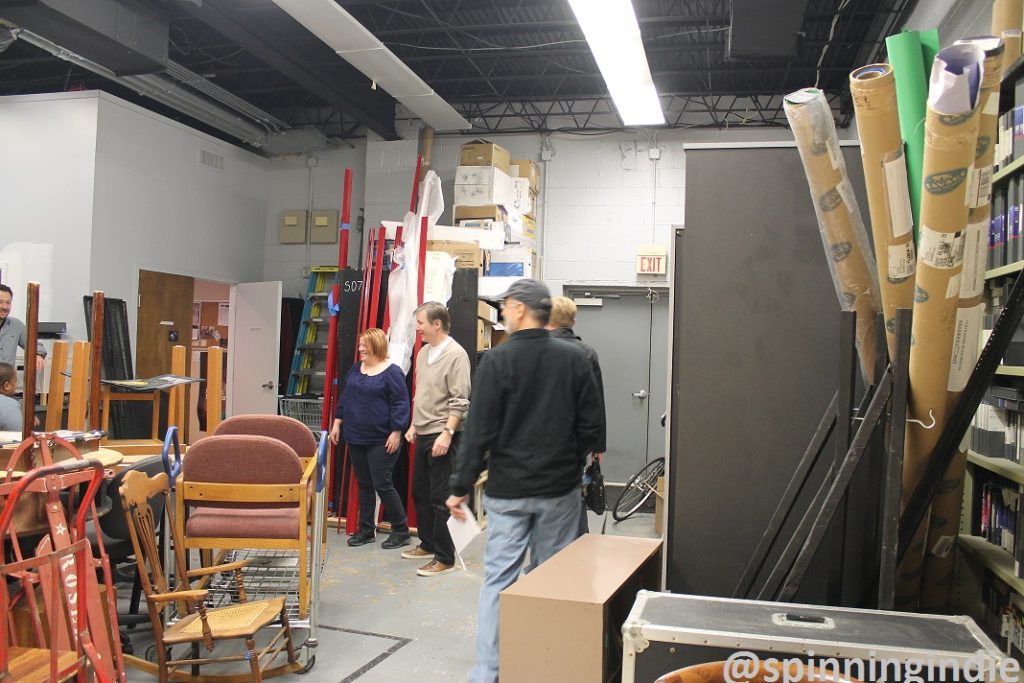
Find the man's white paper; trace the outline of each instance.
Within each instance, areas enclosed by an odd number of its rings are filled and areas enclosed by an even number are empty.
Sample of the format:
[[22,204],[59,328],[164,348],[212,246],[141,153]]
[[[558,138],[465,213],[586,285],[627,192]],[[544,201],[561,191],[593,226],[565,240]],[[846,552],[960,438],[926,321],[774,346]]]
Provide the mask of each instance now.
[[461,508],[466,515],[466,520],[458,520],[454,516],[450,516],[447,522],[447,525],[451,535],[456,553],[461,554],[463,550],[477,535],[482,532],[472,512],[466,503],[462,503]]

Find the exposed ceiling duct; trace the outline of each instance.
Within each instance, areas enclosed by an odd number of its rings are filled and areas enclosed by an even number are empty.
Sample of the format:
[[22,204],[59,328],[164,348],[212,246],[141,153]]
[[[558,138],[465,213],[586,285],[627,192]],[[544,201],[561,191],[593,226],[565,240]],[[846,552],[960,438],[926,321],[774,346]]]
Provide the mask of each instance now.
[[256,147],[263,146],[268,136],[268,131],[246,121],[235,113],[188,91],[183,85],[163,75],[145,75],[119,76],[104,66],[75,53],[45,38],[25,29],[18,29],[13,32],[17,39],[35,46],[53,55],[125,86],[162,103]]
[[117,76],[135,75],[160,72],[168,55],[168,42],[169,28],[167,21],[139,5],[110,0],[0,0],[0,17],[38,35],[45,35],[48,39],[70,51],[104,67]]
[[464,130],[471,128],[471,124],[368,30],[333,0],[274,0],[272,1],[380,87],[437,131]]

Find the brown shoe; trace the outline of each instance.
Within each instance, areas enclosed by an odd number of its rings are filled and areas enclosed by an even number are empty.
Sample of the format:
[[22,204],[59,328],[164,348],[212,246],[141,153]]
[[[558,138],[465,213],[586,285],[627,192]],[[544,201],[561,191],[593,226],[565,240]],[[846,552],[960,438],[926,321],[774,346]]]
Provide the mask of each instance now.
[[415,548],[401,552],[402,559],[433,559],[434,553],[425,550],[422,545],[417,545]]
[[445,574],[455,570],[455,565],[447,565],[435,560],[433,560],[416,571],[418,575],[427,577]]

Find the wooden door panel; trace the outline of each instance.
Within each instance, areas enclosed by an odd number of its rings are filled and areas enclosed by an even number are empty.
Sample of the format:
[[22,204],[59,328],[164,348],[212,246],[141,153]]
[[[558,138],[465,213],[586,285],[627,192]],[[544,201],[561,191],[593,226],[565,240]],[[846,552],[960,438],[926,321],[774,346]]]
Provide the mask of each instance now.
[[[194,281],[192,277],[150,271],[139,270],[139,303],[137,323],[136,377],[145,378],[170,372],[172,347],[179,344],[186,347],[186,357],[190,357],[193,302],[194,296]],[[178,341],[170,341],[169,335],[170,331],[178,331]],[[171,325],[161,324],[170,321]]]

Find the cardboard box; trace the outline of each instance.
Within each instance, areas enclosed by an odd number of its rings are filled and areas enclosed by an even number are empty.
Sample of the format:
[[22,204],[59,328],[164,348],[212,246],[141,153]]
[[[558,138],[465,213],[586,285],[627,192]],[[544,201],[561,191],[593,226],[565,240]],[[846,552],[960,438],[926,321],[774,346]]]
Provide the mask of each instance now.
[[456,169],[454,185],[492,185],[502,183],[510,184],[516,179],[501,169],[491,166],[460,166]]
[[500,146],[482,139],[477,139],[462,145],[460,156],[460,166],[494,166],[507,173],[509,169],[510,159],[510,154],[507,150]]
[[486,302],[482,301],[478,301],[478,317],[482,320],[492,323],[498,323],[500,315],[498,309]]
[[537,257],[532,248],[524,247],[507,247],[505,250],[489,252],[489,262],[485,271],[485,275],[493,277],[535,277],[538,271],[537,266]]
[[428,228],[428,240],[443,240],[459,242],[473,242],[483,249],[503,249],[505,241],[506,232],[504,223],[497,223],[489,228],[484,228],[434,225]]
[[477,352],[483,351],[493,348],[494,340],[495,329],[493,324],[478,318],[477,321]]
[[508,223],[506,224],[505,237],[506,242],[522,243],[528,246],[533,246],[537,237],[536,223],[532,217],[526,216],[510,215]]
[[456,258],[456,268],[474,268],[482,272],[485,260],[485,253],[476,243],[468,242],[456,242],[444,240],[427,240],[426,251],[444,252]]
[[529,184],[529,180],[525,178],[511,178],[513,186],[512,199],[512,203],[508,208],[510,212],[523,215],[532,214],[533,210],[531,191]]
[[462,220],[490,219],[497,222],[506,222],[508,217],[507,213],[503,207],[496,205],[466,206],[456,205],[453,210],[453,220],[458,226]]
[[499,205],[508,208],[512,204],[515,194],[514,179],[498,168],[480,168],[481,173],[465,173],[462,177],[468,180],[475,179],[483,182],[467,183],[460,183],[457,179],[454,189],[453,205]]
[[662,476],[657,478],[655,501],[655,532],[662,535],[663,531],[664,500],[665,490],[665,478]]
[[539,193],[540,187],[541,171],[539,165],[531,160],[526,160],[520,159],[511,161],[509,169],[510,175],[521,178],[528,178],[530,187],[535,191]]
[[524,216],[534,220],[538,206],[538,193],[531,189],[529,193],[529,210],[524,212]]
[[656,590],[660,587],[660,558],[661,540],[594,534],[585,534],[500,593],[499,676],[502,683],[516,683],[530,681],[583,681],[592,682],[614,680],[614,673],[622,664],[620,649],[616,643],[637,591],[644,588]]

